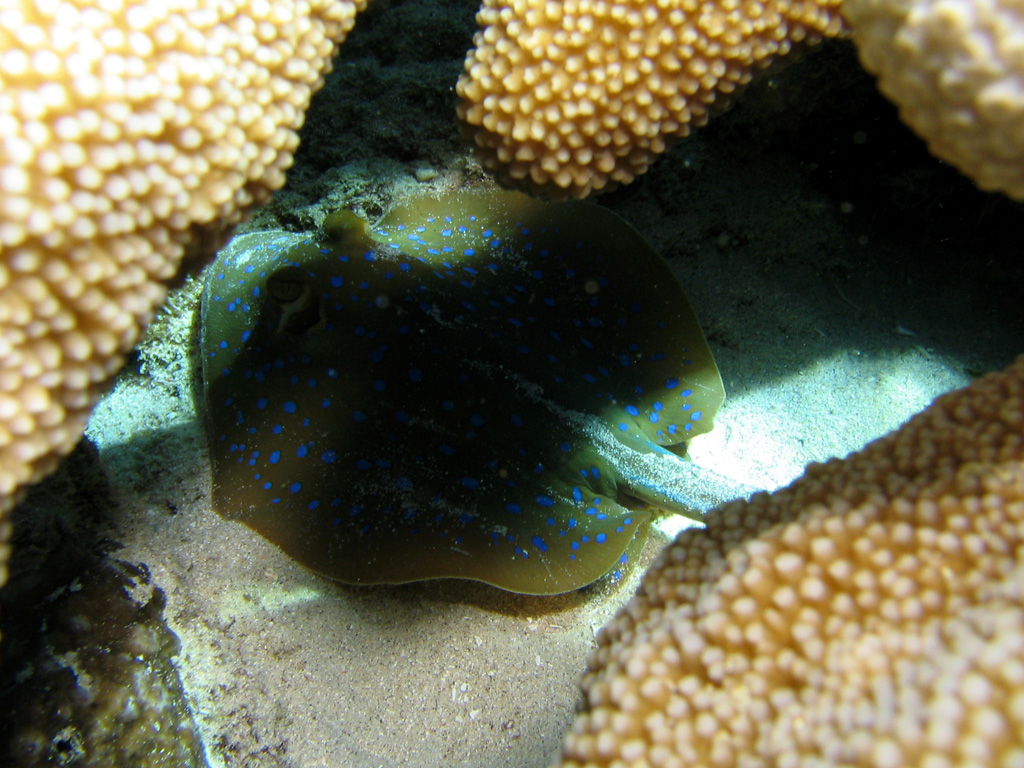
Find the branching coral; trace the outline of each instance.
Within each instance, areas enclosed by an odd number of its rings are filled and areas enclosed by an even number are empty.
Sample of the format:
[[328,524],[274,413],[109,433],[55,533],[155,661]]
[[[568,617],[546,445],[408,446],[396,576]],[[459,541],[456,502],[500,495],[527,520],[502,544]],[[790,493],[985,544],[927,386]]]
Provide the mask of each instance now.
[[712,0],[569,0],[561,4],[544,0],[485,1],[477,19],[481,27],[458,86],[460,116],[484,166],[506,183],[550,195],[579,197],[628,182],[646,169],[671,139],[685,136],[755,72],[795,45],[852,30],[866,67],[879,75],[882,90],[896,102],[905,121],[925,138],[933,152],[973,178],[982,187],[1024,199],[1024,70],[1020,49],[1024,12],[1012,0]]
[[16,499],[18,489],[49,471],[78,440],[92,406],[139,336],[175,273],[193,234],[227,229],[282,184],[311,95],[320,86],[333,54],[366,0],[225,0],[162,0],[158,2],[13,0],[0,5],[0,332],[0,521]]
[[564,744],[563,765],[857,765],[896,766],[1013,765],[1024,759],[1024,408],[1024,356],[1010,368],[943,397],[898,430],[849,458],[812,466],[803,477],[782,491],[727,505],[711,516],[706,530],[684,532],[644,578],[638,594],[603,631],[584,682],[585,706]]

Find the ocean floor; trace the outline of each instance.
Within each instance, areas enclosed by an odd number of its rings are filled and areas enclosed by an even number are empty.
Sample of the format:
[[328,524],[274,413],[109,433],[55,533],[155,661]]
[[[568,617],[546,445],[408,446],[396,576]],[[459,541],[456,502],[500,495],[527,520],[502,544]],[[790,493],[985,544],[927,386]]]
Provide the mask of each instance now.
[[[876,92],[847,45],[834,43],[766,76],[742,95],[734,109],[677,146],[636,184],[598,199],[632,223],[669,262],[700,318],[725,382],[727,398],[711,433],[694,439],[688,453],[698,467],[747,486],[772,490],[797,478],[808,463],[846,455],[902,423],[936,397],[1024,353],[1024,283],[1019,236],[1020,206],[980,192],[927,154]],[[196,280],[176,294],[88,427],[116,502],[103,526],[120,560],[143,564],[166,597],[165,619],[182,642],[177,664],[212,766],[354,768],[381,766],[544,766],[553,758],[579,699],[576,686],[599,628],[631,596],[643,568],[673,532],[672,522],[651,537],[642,562],[615,584],[609,578],[576,593],[546,598],[513,595],[481,584],[439,581],[389,587],[349,587],[314,576],[243,525],[223,520],[210,508],[210,470],[193,394]],[[349,206],[372,220],[397,199],[458,186],[481,175],[456,133],[451,90],[472,30],[472,9],[412,0],[394,3],[362,18],[306,126],[310,139],[287,188],[248,227],[314,230],[328,210]],[[383,45],[412,23],[432,46]]]

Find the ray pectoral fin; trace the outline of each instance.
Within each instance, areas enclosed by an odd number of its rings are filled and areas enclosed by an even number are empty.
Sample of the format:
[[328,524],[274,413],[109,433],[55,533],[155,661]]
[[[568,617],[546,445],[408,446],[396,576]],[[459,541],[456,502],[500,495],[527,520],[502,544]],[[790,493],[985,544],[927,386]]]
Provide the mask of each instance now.
[[516,592],[528,594],[558,594],[578,589],[599,579],[610,572],[617,578],[635,552],[637,543],[642,544],[651,513],[644,510],[635,511],[626,509],[607,498],[599,506],[551,508],[549,520],[527,529],[517,525],[517,530],[527,532],[516,537],[519,544],[509,546],[504,557],[488,557],[473,565],[474,578]]
[[[650,512],[627,509],[605,498],[582,505],[546,506],[544,519],[522,512],[508,513],[509,505],[499,510],[484,509],[475,515],[456,515],[367,509],[306,515],[305,520],[289,519],[286,509],[260,516],[259,531],[288,551],[302,551],[301,561],[312,570],[350,584],[398,584],[426,579],[447,578],[473,579],[521,594],[552,595],[572,591],[625,568],[638,545],[642,546]],[[390,519],[387,537],[379,533],[381,519]]]

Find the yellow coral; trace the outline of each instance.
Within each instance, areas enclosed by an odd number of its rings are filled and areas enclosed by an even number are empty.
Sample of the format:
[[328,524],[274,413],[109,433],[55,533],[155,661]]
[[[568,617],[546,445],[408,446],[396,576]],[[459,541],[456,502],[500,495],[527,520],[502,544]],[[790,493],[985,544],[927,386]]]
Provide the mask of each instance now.
[[564,745],[563,766],[596,765],[862,765],[891,766],[1018,765],[1024,757],[1024,473],[1024,356],[1010,368],[943,397],[900,429],[847,459],[816,465],[787,489],[725,506],[709,518],[707,530],[684,532],[645,577],[637,595],[603,631],[584,682],[585,705]]
[[6,0],[0,4],[0,446],[0,520],[16,499],[16,490],[46,473],[78,440],[92,406],[164,295],[164,283],[176,273],[192,231],[231,224],[282,184],[312,92],[319,87],[335,50],[366,0],[153,0],[147,3],[124,0]]
[[983,189],[1003,192],[1015,199],[1024,200],[1024,61],[1021,50],[1024,33],[1024,6],[1007,0],[844,0],[843,12],[854,30],[854,37],[865,68],[878,75],[880,89],[898,106],[901,118],[926,140],[932,153],[956,166]]
[[1024,22],[1019,2],[998,0],[569,0],[565,2],[485,0],[477,19],[481,27],[458,86],[460,116],[483,164],[504,183],[555,196],[582,196],[628,182],[644,171],[671,138],[684,136],[707,120],[711,108],[794,43],[844,33],[847,21],[866,67],[879,76],[881,89],[898,105],[902,118],[927,141],[932,152],[956,166],[983,188],[1024,200],[1024,61],[1020,53]]
[[798,42],[810,42],[843,30],[837,0],[617,0],[514,0],[485,0],[477,19],[481,27],[457,88],[460,97],[459,116],[469,126],[481,163],[507,183],[556,196],[581,196],[629,181],[645,171],[670,137],[682,137],[706,122],[713,103],[750,80],[754,72]]

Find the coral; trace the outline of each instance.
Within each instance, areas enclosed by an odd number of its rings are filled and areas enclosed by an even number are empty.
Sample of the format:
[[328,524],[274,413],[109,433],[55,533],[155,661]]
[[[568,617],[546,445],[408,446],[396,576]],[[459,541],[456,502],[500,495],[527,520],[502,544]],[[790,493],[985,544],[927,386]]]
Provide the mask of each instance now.
[[901,119],[925,139],[932,153],[957,167],[985,190],[1001,191],[1015,199],[1024,199],[1024,64],[1021,57],[1021,37],[1024,33],[1024,6],[1005,0],[844,0],[843,13],[850,23],[864,67],[878,76],[880,89],[899,107]]
[[602,0],[569,0],[560,4],[543,0],[485,1],[477,17],[480,28],[457,89],[461,99],[458,111],[476,145],[480,162],[506,183],[557,197],[580,197],[630,181],[645,170],[672,137],[681,137],[705,123],[713,106],[721,108],[724,99],[778,55],[788,52],[795,43],[810,43],[843,30],[837,0],[750,0],[743,2],[680,0],[606,2]]
[[903,427],[848,458],[815,465],[787,489],[724,506],[709,517],[707,530],[687,531],[658,558],[635,597],[602,632],[583,683],[585,704],[564,744],[563,766],[592,765],[1010,765],[1024,756],[1024,567],[1019,556],[1024,545],[1024,356],[1007,369],[940,398]]
[[200,739],[189,711],[178,673],[171,660],[179,653],[179,642],[162,621],[164,597],[157,589],[145,603],[138,603],[126,592],[142,580],[140,571],[125,575],[125,568],[97,561],[73,583],[42,603],[42,620],[34,654],[15,665],[6,658],[5,685],[0,707],[4,712],[0,753],[10,768],[51,765],[69,765],[102,768],[184,768],[206,766]]
[[981,187],[1024,199],[1024,71],[1019,50],[1024,19],[1019,3],[1004,0],[762,0],[698,2],[694,0],[570,0],[566,2],[486,0],[477,20],[481,27],[458,85],[460,117],[482,164],[506,184],[549,195],[581,197],[628,182],[644,171],[671,139],[686,136],[756,71],[797,44],[851,31],[866,68],[878,75],[881,90],[898,105],[902,119],[924,138],[935,155],[952,163]]
[[[89,412],[147,323],[184,257],[187,243],[198,239],[200,250],[210,252],[230,227],[283,183],[307,105],[364,0],[152,2],[37,2],[15,0],[0,9],[0,340],[0,542],[10,533],[2,518],[18,498],[18,490],[51,470],[79,439]],[[0,583],[2,579],[6,551],[0,553]]]
[[17,545],[10,563],[10,578],[0,591],[3,606],[3,663],[0,667],[0,764],[14,768],[48,765],[147,768],[205,766],[203,751],[173,659],[179,652],[178,640],[164,622],[164,594],[149,584],[146,568],[109,559],[111,511],[117,508],[94,446],[83,440],[55,473],[33,487],[11,516]]

